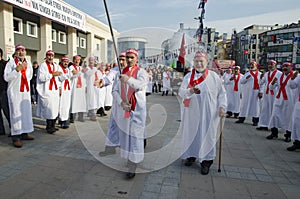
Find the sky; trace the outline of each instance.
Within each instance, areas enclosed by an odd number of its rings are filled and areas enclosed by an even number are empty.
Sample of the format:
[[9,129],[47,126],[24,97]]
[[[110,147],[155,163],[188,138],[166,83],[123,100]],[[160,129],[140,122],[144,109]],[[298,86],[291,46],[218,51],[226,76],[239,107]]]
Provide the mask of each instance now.
[[[184,28],[197,28],[199,25],[199,21],[195,19],[200,15],[200,11],[198,7],[200,0],[112,0],[106,0],[113,28],[123,35],[137,29],[149,29],[149,27],[160,29],[175,31],[179,30],[179,23],[184,23]],[[299,0],[208,0],[205,6],[205,13],[204,26],[216,29],[221,35],[224,31],[230,35],[235,28],[238,32],[242,30],[246,27],[253,24],[266,25],[297,23],[300,18],[300,5]],[[69,4],[92,16],[108,25],[104,6],[103,0],[64,0]],[[158,36],[164,40],[163,36]],[[167,32],[165,37],[169,36]],[[137,31],[133,31],[135,35]]]

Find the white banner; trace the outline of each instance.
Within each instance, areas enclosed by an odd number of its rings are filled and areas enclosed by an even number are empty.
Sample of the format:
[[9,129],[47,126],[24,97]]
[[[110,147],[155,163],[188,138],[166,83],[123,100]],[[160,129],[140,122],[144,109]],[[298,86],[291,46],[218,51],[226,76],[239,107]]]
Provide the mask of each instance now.
[[86,17],[84,13],[60,0],[3,0],[6,2],[10,3],[27,10],[37,14],[56,21],[66,25],[74,27],[83,31],[86,31]]

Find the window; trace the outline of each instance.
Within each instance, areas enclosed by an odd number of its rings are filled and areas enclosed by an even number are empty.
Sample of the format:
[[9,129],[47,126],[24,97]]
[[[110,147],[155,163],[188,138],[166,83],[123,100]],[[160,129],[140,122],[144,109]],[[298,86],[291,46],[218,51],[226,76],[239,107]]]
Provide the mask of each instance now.
[[57,34],[56,30],[52,29],[52,42],[56,42],[57,40]]
[[86,48],[86,39],[84,38],[80,38],[80,47],[84,49]]
[[38,24],[27,21],[27,35],[32,37],[36,37],[38,36],[37,31],[38,30],[37,25]]
[[59,31],[58,36],[59,36],[58,40],[59,38],[59,43],[64,44],[66,44],[66,33],[64,32]]
[[98,52],[100,49],[100,44],[96,44],[96,48]]
[[15,17],[13,18],[14,32],[19,34],[23,34],[23,28],[22,19],[20,19]]

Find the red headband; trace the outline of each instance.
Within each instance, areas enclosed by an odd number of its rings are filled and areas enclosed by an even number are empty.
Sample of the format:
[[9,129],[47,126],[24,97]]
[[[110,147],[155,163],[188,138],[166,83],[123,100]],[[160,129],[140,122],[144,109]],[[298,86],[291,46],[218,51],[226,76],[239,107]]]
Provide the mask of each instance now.
[[207,55],[204,53],[199,52],[201,51],[197,51],[195,54],[194,58],[199,57],[205,57],[203,58],[207,59]]
[[77,59],[81,59],[82,58],[78,55],[74,55],[76,56],[73,56],[73,60]]
[[275,65],[278,63],[274,60],[269,60],[268,64],[269,63],[271,63]]
[[53,57],[55,53],[51,50],[47,50],[49,51],[46,51],[46,55],[53,55]]
[[20,44],[19,44],[15,46],[15,49],[16,51],[20,49],[24,49],[25,50],[26,49],[24,45]]
[[138,58],[138,51],[134,48],[130,48],[126,50],[126,55],[129,54],[133,54],[137,56]]
[[66,61],[65,60],[69,61],[69,58],[65,56],[61,58],[62,61]]
[[281,65],[284,66],[291,66],[292,68],[293,64],[289,62],[285,62]]
[[126,52],[121,52],[119,55],[119,57],[125,57],[126,56]]

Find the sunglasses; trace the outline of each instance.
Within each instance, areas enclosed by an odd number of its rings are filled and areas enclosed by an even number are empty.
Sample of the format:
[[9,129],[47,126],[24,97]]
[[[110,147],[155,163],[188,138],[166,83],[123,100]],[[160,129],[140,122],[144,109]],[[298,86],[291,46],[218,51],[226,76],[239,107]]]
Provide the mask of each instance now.
[[134,59],[136,57],[132,56],[126,56],[126,59]]

